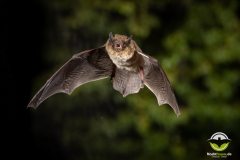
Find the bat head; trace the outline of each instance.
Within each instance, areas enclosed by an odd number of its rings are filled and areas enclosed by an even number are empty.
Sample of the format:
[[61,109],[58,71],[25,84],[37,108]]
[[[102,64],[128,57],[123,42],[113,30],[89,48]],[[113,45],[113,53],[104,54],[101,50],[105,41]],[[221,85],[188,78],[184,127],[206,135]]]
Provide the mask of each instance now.
[[131,45],[132,35],[128,38],[126,37],[128,36],[122,35],[115,34],[114,37],[111,31],[109,34],[109,43],[113,48],[116,51],[121,51],[128,47],[129,47],[130,43]]

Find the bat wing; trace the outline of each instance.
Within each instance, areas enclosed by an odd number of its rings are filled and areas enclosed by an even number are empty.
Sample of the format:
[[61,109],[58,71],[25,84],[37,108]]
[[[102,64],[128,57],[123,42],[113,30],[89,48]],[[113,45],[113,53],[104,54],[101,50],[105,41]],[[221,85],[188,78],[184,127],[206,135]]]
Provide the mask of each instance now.
[[28,105],[28,107],[33,107],[35,108],[47,98],[52,95],[59,92],[66,93],[70,95],[74,89],[83,84],[88,82],[110,77],[112,73],[113,69],[113,63],[109,57],[104,46],[101,47],[96,49],[86,51],[76,54],[68,61],[56,72],[54,74],[46,83],[37,93],[33,98]]
[[178,116],[180,113],[176,98],[175,97],[173,90],[169,81],[165,73],[160,65],[157,60],[150,56],[142,53],[141,52],[137,52],[142,55],[144,59],[144,65],[143,69],[144,75],[144,84],[154,93],[157,98],[159,106],[163,104],[168,104],[172,107],[176,114]]
[[209,140],[208,141],[208,142],[215,143],[217,145],[219,146],[217,147],[220,147],[222,143],[223,142],[213,139]]
[[[154,93],[158,100],[158,104],[160,105],[165,104],[169,104],[174,110],[177,115],[177,117],[180,113],[178,105],[173,91],[170,83],[166,75],[157,60],[150,56],[139,52],[140,50],[138,51],[134,51],[143,56],[144,62],[143,70],[144,74],[144,84]],[[128,95],[129,94],[138,93],[141,88],[143,88],[141,80],[141,76],[139,71],[130,71],[123,69],[116,68],[114,80],[113,78],[113,85],[114,89],[120,92],[123,96],[124,97]]]
[[214,143],[218,145],[219,148],[222,144],[231,142],[231,140],[227,139],[221,140],[211,139],[207,141],[213,143]]
[[229,139],[220,140],[222,141],[222,144],[225,143],[231,142],[231,140]]

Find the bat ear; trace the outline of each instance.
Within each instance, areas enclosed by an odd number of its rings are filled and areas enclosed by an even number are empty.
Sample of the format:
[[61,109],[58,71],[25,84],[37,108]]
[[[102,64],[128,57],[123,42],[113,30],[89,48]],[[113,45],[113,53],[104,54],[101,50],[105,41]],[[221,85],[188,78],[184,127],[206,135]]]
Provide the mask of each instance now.
[[111,31],[109,34],[109,43],[112,44],[113,44],[113,35]]
[[131,35],[126,42],[125,42],[127,46],[130,45],[132,39],[132,35]]

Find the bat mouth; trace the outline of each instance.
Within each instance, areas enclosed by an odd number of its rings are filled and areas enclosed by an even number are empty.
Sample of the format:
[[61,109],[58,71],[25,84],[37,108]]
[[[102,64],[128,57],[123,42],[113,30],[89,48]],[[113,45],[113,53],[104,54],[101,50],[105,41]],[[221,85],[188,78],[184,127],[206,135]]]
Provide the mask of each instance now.
[[115,49],[122,49],[122,47],[120,43],[115,43]]

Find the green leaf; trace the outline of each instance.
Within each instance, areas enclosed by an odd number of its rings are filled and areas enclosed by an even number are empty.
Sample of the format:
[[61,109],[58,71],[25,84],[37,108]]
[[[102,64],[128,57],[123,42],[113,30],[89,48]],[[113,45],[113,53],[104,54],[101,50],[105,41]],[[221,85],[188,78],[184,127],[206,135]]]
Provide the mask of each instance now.
[[229,143],[223,143],[220,147],[220,148],[224,148],[226,144],[227,145]]
[[220,149],[218,145],[214,143],[211,143],[215,148]]

